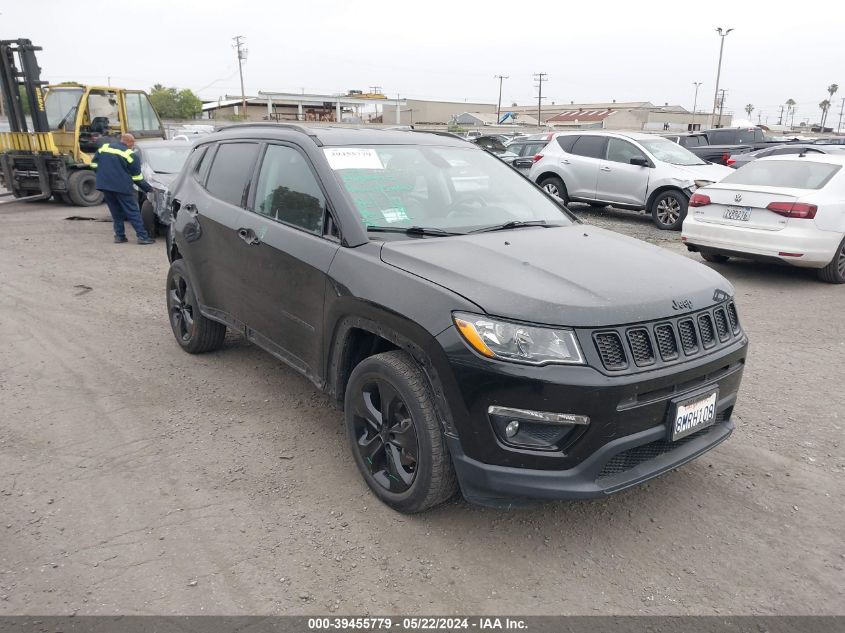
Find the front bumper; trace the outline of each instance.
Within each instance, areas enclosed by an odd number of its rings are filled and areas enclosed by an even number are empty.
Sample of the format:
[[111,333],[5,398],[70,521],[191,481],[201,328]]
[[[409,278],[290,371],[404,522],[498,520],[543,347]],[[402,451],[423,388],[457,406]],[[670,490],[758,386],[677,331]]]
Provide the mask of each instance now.
[[[768,261],[777,260],[799,267],[820,268],[826,266],[832,259],[842,239],[841,234],[817,229],[811,220],[797,220],[788,222],[784,228],[778,231],[755,229],[748,227],[697,221],[693,214],[689,214],[683,224],[682,237],[687,246],[706,248],[730,255]],[[801,254],[801,257],[787,256],[779,256],[783,252]]]
[[[451,328],[437,337],[448,357],[449,371],[438,371],[453,420],[447,439],[463,494],[468,500],[485,505],[508,506],[528,499],[576,499],[603,496],[643,482],[687,462],[724,441],[733,432],[731,417],[745,364],[747,338],[743,335],[717,351],[682,363],[651,370],[611,374],[586,366],[556,366],[534,367],[481,359],[466,348],[456,331]],[[590,424],[559,450],[532,450],[504,445],[494,431],[486,410],[492,405],[590,416]],[[667,414],[672,403],[711,387],[718,387],[717,422],[712,426],[671,444],[667,439]]]
[[716,424],[677,442],[672,447],[666,440],[666,426],[662,425],[612,441],[602,447],[576,467],[561,471],[515,468],[484,464],[465,455],[457,438],[446,436],[463,495],[468,501],[482,505],[501,507],[519,505],[522,500],[533,499],[550,500],[595,498],[614,493],[639,484],[680,466],[715,447],[730,436],[734,428],[733,422],[722,415]]

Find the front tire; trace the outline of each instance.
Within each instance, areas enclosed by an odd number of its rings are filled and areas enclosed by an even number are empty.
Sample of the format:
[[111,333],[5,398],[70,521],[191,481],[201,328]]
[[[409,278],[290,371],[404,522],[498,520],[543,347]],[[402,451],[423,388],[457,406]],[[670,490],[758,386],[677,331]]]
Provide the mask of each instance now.
[[651,208],[651,212],[654,224],[661,230],[680,230],[687,213],[688,205],[688,199],[682,192],[675,190],[670,190],[657,195],[652,202]]
[[837,284],[841,284],[845,283],[845,239],[842,240],[833,258],[829,264],[823,268],[818,270],[818,275],[820,279],[828,283]]
[[141,207],[141,214],[143,223],[146,231],[149,237],[155,238],[157,234],[157,220],[152,203],[148,200],[145,199]]
[[569,205],[569,200],[568,193],[565,185],[559,177],[552,175],[545,177],[538,182],[539,186],[548,194],[562,201],[563,205]]
[[345,421],[348,438],[355,462],[369,488],[382,502],[401,513],[416,513],[429,509],[451,498],[457,491],[456,476],[435,409],[434,399],[429,382],[422,370],[405,351],[391,351],[366,358],[355,367],[350,376],[345,393]]
[[226,327],[222,324],[204,317],[199,310],[199,304],[184,260],[178,258],[170,266],[167,277],[167,305],[170,324],[178,344],[188,353],[197,354],[215,350],[221,348],[226,332]]
[[84,207],[100,205],[103,201],[103,193],[96,189],[96,176],[93,171],[85,169],[76,169],[69,174],[67,185],[68,189],[67,194],[73,204]]

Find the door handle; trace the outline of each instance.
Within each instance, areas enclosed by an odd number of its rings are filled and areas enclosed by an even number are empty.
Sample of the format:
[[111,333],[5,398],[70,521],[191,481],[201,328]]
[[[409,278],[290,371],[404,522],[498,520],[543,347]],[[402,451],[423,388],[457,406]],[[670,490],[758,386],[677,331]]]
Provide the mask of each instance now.
[[245,242],[249,245],[256,245],[261,243],[261,241],[252,229],[246,228],[239,228],[237,232],[239,237]]
[[611,170],[611,168],[606,166],[602,166],[601,168],[600,166],[600,170],[606,172],[610,172]]

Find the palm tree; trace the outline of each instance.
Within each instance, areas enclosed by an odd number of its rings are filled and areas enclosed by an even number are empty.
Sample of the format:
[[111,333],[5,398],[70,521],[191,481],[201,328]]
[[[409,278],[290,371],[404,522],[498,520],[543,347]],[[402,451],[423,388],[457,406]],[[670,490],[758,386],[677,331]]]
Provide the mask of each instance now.
[[744,108],[748,116],[750,117],[752,112],[755,110],[754,105],[749,103]]
[[822,111],[820,129],[823,133],[824,128],[824,124],[827,113],[830,106],[830,101],[826,99],[819,103],[819,106]]
[[796,102],[791,98],[789,98],[785,103],[787,107],[786,116],[786,120],[789,120],[790,113],[793,109],[796,104]]
[[[838,90],[838,84],[834,83],[827,87],[827,91],[829,94],[829,100],[828,98],[829,103],[832,103],[833,96]],[[826,109],[824,119],[822,127],[824,127],[824,123],[826,123],[827,115],[827,111]],[[829,104],[828,107],[829,110]]]

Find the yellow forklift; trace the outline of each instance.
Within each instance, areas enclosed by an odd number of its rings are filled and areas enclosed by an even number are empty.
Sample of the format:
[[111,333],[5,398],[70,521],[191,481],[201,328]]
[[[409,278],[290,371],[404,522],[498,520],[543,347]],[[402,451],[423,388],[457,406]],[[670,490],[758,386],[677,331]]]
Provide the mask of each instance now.
[[[48,199],[51,195],[66,203],[81,206],[90,206],[102,203],[102,193],[95,189],[95,175],[90,166],[93,155],[101,143],[127,132],[138,138],[165,138],[164,129],[145,92],[104,86],[87,86],[75,83],[48,85],[41,78],[34,51],[42,50],[27,39],[0,40],[0,91],[8,118],[9,131],[0,130],[0,185],[8,191],[0,196],[14,196],[15,201]],[[25,110],[28,102],[29,116]]]

